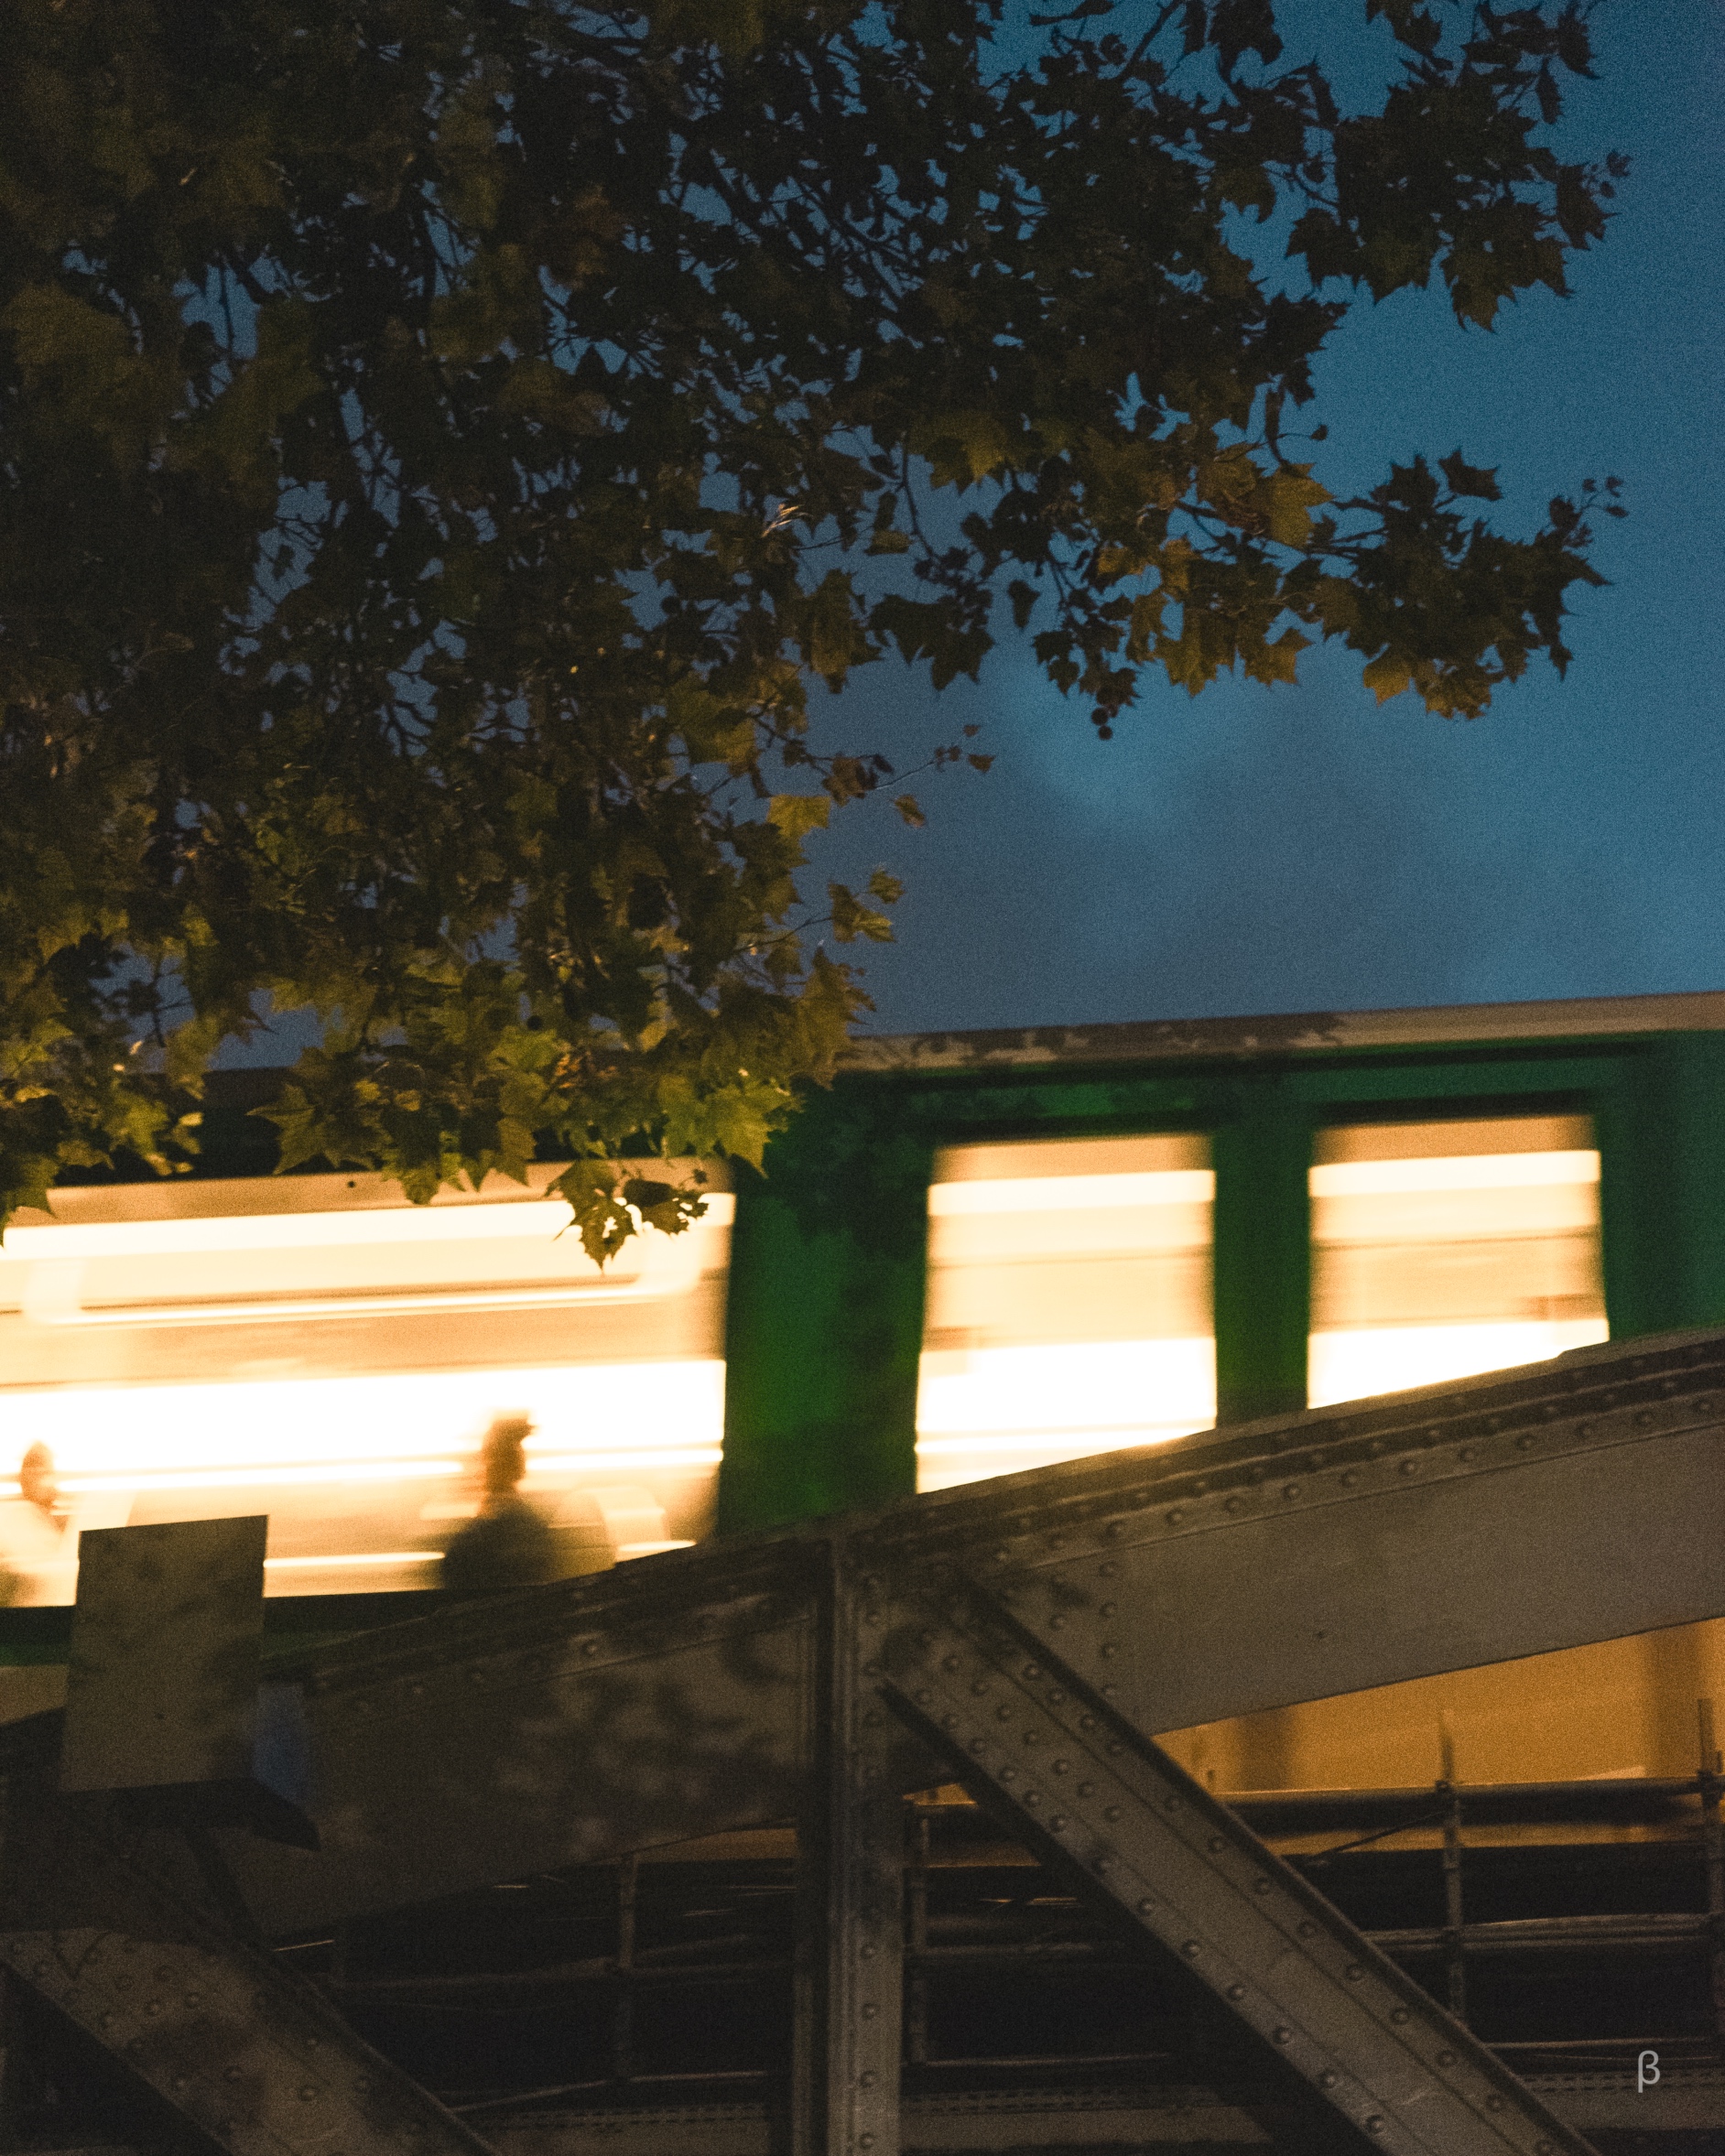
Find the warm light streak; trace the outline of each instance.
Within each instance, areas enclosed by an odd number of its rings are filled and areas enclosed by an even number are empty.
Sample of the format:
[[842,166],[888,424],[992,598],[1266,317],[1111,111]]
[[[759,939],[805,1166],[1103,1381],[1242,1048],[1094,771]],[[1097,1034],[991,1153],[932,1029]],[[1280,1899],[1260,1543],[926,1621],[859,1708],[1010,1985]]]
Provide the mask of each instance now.
[[[307,1321],[312,1319],[491,1309],[498,1310],[654,1299],[685,1291],[694,1279],[692,1272],[686,1275],[664,1273],[618,1282],[582,1282],[562,1286],[317,1297],[262,1296],[233,1303],[193,1302],[89,1307],[77,1299],[77,1283],[64,1302],[58,1294],[63,1283],[29,1281],[23,1300],[24,1314],[36,1324],[89,1327],[190,1327]],[[36,1274],[59,1273],[60,1267],[37,1266]]]
[[1556,1185],[1598,1184],[1600,1165],[1597,1150],[1575,1150],[1540,1153],[1508,1153],[1340,1162],[1317,1165],[1310,1170],[1310,1190],[1315,1197],[1361,1196],[1397,1193],[1506,1190]]
[[722,1427],[723,1364],[716,1360],[690,1358],[656,1362],[276,1379],[154,1386],[39,1388],[0,1394],[6,1444],[15,1460],[32,1441],[49,1444],[67,1487],[241,1487],[265,1483],[409,1479],[454,1474],[471,1457],[488,1422],[498,1413],[523,1413],[537,1425],[529,1458],[538,1473],[555,1460],[571,1471],[657,1461],[700,1467],[716,1463]]
[[[431,1244],[497,1239],[557,1241],[571,1229],[571,1210],[562,1200],[504,1199],[444,1207],[394,1206],[337,1211],[219,1215],[179,1219],[12,1226],[0,1251],[0,1263],[72,1258],[122,1258],[385,1244]],[[734,1196],[721,1192],[706,1195],[700,1227],[729,1226],[734,1211]],[[635,1243],[631,1263],[652,1248],[686,1241],[648,1230]],[[573,1262],[598,1276],[601,1270],[588,1258],[576,1234],[568,1245]]]
[[1313,1334],[1309,1345],[1309,1403],[1314,1406],[1414,1388],[1546,1360],[1570,1349],[1603,1342],[1610,1335],[1603,1316],[1563,1320],[1373,1327]]
[[928,1194],[930,1217],[1038,1211],[1112,1209],[1135,1207],[1209,1204],[1214,1200],[1214,1176],[1210,1170],[1167,1170],[1063,1176],[1044,1176],[983,1180],[957,1180],[932,1184]]

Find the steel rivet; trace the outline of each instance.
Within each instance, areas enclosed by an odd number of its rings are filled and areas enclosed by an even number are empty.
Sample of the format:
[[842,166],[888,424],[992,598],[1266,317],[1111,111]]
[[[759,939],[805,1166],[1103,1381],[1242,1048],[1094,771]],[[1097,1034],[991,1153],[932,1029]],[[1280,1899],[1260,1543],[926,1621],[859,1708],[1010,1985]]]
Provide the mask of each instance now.
[[1283,1492],[1284,1498],[1287,1500],[1296,1499],[1300,1493],[1300,1485],[1296,1483],[1290,1483],[1285,1486]]
[[1363,1968],[1359,1965],[1351,1964],[1347,1966],[1345,1973],[1346,1978],[1351,1982],[1355,1982],[1362,1979],[1364,1973]]
[[1188,1940],[1183,1943],[1182,1949],[1183,1955],[1189,1959],[1197,1959],[1201,1952],[1200,1944],[1195,1940]]
[[1055,1814],[1050,1816],[1048,1824],[1051,1830],[1057,1832],[1063,1830],[1067,1825],[1067,1820],[1064,1815]]
[[1226,1996],[1231,2000],[1237,2001],[1245,1996],[1246,1988],[1242,1984],[1233,1983],[1227,1988]]
[[1099,1576],[1107,1578],[1115,1576],[1119,1569],[1118,1565],[1111,1561],[1102,1564],[1099,1568]]
[[1455,2055],[1452,2052],[1446,2050],[1439,2052],[1437,2055],[1437,2063],[1439,2067],[1448,2068],[1456,2064]]
[[1654,1426],[1656,1418],[1650,1411],[1641,1411],[1635,1417],[1636,1426],[1645,1429]]
[[1002,1704],[996,1710],[997,1718],[1002,1721],[1011,1720],[1014,1711],[1010,1704]]
[[1117,1642],[1103,1642],[1100,1650],[1101,1655],[1104,1658],[1111,1658],[1116,1655],[1119,1651]]
[[862,2149],[871,2149],[874,2144],[874,2135],[870,2132],[864,2132],[858,2137],[858,2146]]
[[584,1643],[582,1650],[583,1655],[589,1658],[596,1657],[600,1651],[600,1644],[594,1641],[590,1641]]
[[1034,1790],[1026,1790],[1023,1794],[1023,1801],[1026,1806],[1034,1808],[1039,1805],[1040,1800],[1038,1793]]
[[171,2086],[177,2091],[183,2091],[190,2086],[190,2077],[182,2075],[174,2076],[171,2082]]
[[1104,1536],[1108,1541],[1116,1542],[1123,1538],[1125,1533],[1123,1522],[1114,1522],[1108,1524],[1104,1531]]
[[1463,1463],[1470,1463],[1476,1457],[1476,1447],[1470,1446],[1464,1446],[1459,1449],[1458,1458]]
[[1110,1618],[1115,1614],[1117,1606],[1112,1599],[1101,1603],[1099,1608],[1099,1614],[1104,1618]]
[[161,2001],[153,1999],[146,2002],[144,2010],[146,2015],[154,2017],[160,2014],[162,2010]]
[[878,2006],[873,2002],[863,2003],[861,2010],[862,2017],[866,2020],[872,2020],[878,2017],[879,2010]]
[[1093,1860],[1092,1869],[1099,1875],[1107,1872],[1111,1868],[1112,1859],[1105,1856],[1099,1856]]
[[1164,1809],[1171,1814],[1177,1812],[1179,1808],[1179,1800],[1177,1796],[1170,1794],[1164,1799]]
[[1056,1613],[1051,1615],[1048,1621],[1050,1628],[1055,1630],[1065,1629],[1067,1620],[1064,1614]]
[[1043,1674],[1041,1667],[1033,1662],[1025,1665],[1022,1674],[1027,1680],[1033,1682],[1039,1679]]
[[[1123,1749],[1118,1739],[1109,1739],[1103,1747],[1107,1755],[1112,1757],[1118,1756]],[[1113,1697],[1116,1687],[1105,1685],[1102,1689],[1104,1697]]]
[[1121,1807],[1117,1805],[1111,1805],[1105,1808],[1103,1815],[1106,1820],[1112,1823],[1118,1820],[1121,1816]]
[[1325,2069],[1318,2077],[1319,2086],[1327,2089],[1336,2086],[1340,2076],[1332,2069]]
[[1381,2133],[1384,2128],[1385,2120],[1381,2115],[1372,2115],[1365,2120],[1365,2127],[1368,2133],[1374,2135]]
[[875,2086],[877,2077],[873,2070],[866,2070],[858,2075],[859,2086],[866,2088]]
[[1069,1771],[1069,1762],[1062,1757],[1050,1762],[1050,1771],[1057,1775],[1065,1773]]
[[1404,1476],[1410,1476],[1418,1470],[1419,1463],[1417,1459],[1410,1458],[1404,1458],[1399,1464],[1399,1472]]
[[1050,1690],[1047,1696],[1047,1703],[1050,1706],[1057,1706],[1064,1703],[1065,1696],[1063,1692],[1057,1688]]
[[1351,1488],[1357,1485],[1359,1479],[1357,1471],[1350,1470],[1343,1473],[1340,1479],[1341,1486],[1345,1488]]
[[969,1745],[970,1751],[974,1755],[981,1755],[985,1750],[984,1740],[978,1739],[973,1739]]
[[1094,1730],[1096,1725],[1096,1721],[1094,1717],[1087,1713],[1080,1716],[1079,1720],[1079,1728],[1087,1731]]
[[1142,1913],[1150,1913],[1154,1909],[1155,1904],[1153,1898],[1147,1896],[1140,1899],[1137,1904],[1138,1911]]
[[1172,1526],[1177,1526],[1183,1522],[1185,1515],[1182,1510],[1177,1508],[1170,1511],[1166,1515],[1167,1523]]
[[1279,2045],[1285,2045],[1291,2041],[1293,2034],[1292,2029],[1285,2025],[1276,2027],[1273,2032],[1273,2041]]
[[1268,1879],[1261,1878],[1253,1881],[1253,1891],[1260,1895],[1268,1894],[1272,1890],[1272,1883]]
[[989,1688],[986,1680],[980,1678],[972,1683],[971,1689],[973,1696],[984,1696]]
[[1536,1440],[1535,1435],[1531,1433],[1524,1433],[1516,1439],[1517,1449],[1524,1452],[1530,1450],[1534,1446]]
[[943,1660],[942,1668],[949,1674],[956,1672],[960,1666],[960,1659],[957,1654],[948,1656]]
[[300,2100],[305,2101],[314,2100],[319,2093],[317,2087],[313,2085],[302,2085],[298,2092]]
[[1226,1847],[1226,1837],[1220,1836],[1213,1836],[1209,1838],[1208,1845],[1210,1851],[1213,1854],[1219,1853]]
[[942,1727],[949,1731],[959,1727],[959,1717],[955,1714],[949,1713],[942,1717]]
[[1397,2026],[1405,2025],[1410,2019],[1408,2010],[1399,2007],[1393,2010],[1390,2016],[1391,2021]]
[[1236,1493],[1224,1501],[1224,1511],[1231,1514],[1239,1512],[1242,1508],[1245,1500]]
[[1578,1439],[1584,1440],[1589,1439],[1593,1434],[1591,1425],[1584,1421],[1577,1425],[1576,1435]]
[[229,2065],[224,2071],[224,2079],[232,2083],[239,2081],[243,2076],[243,2070],[237,2065]]
[[1009,1765],[1002,1767],[999,1771],[999,1779],[1003,1782],[1009,1782],[1015,1779],[1016,1770]]
[[1501,2111],[1504,2107],[1505,2100],[1500,2094],[1492,2093],[1486,2096],[1485,2104],[1487,2108],[1493,2111]]
[[1095,1794],[1095,1784],[1091,1782],[1087,1781],[1077,1784],[1077,1794],[1081,1798],[1086,1798]]
[[1298,1935],[1307,1938],[1315,1935],[1318,1928],[1316,1923],[1308,1919],[1300,1921],[1296,1927]]

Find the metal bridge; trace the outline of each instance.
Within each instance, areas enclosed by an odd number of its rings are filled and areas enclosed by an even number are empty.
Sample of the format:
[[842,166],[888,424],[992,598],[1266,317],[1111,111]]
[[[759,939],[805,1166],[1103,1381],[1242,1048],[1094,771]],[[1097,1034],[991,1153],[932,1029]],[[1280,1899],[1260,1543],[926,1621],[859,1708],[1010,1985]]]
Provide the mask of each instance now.
[[[255,2156],[454,2156],[489,2144],[373,2049],[271,1943],[436,1897],[759,1823],[797,1823],[793,2060],[781,2137],[793,2156],[895,2156],[902,2144],[904,1794],[957,1782],[1138,1949],[1184,1969],[1255,2056],[1322,2121],[1311,2146],[1423,2156],[1584,2156],[1590,2143],[1155,1741],[1158,1731],[1725,1615],[1725,1331],[1605,1347],[1508,1373],[1236,1427],[647,1560],[609,1573],[456,1607],[272,1668],[259,1718],[256,1650],[262,1544],[233,1521],[88,1535],[68,1706],[5,1730],[0,1969],[102,2054],[160,2140]],[[1725,2006],[1725,1907],[1716,1878],[1709,1937],[1718,2001]],[[1713,1760],[1698,1784],[1715,1817],[1722,1787]],[[309,1780],[295,1790],[278,1761],[296,1753]]]

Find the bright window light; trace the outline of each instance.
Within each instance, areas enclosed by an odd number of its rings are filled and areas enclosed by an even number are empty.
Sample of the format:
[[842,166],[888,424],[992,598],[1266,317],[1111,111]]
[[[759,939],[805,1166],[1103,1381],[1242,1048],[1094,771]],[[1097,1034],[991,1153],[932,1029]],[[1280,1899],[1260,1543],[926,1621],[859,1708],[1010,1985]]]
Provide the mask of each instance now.
[[1215,1387],[1210,1299],[1210,1219],[1214,1192],[1206,1141],[1184,1135],[1119,1140],[1053,1140],[953,1149],[939,1155],[930,1196],[929,1287],[917,1415],[918,1488],[927,1490],[1186,1434],[1214,1422]]
[[1314,1327],[1310,1341],[1309,1398],[1314,1406],[1453,1379],[1539,1360],[1606,1338],[1599,1238],[1599,1158],[1586,1118],[1524,1117],[1414,1124],[1351,1125],[1318,1132],[1312,1171]]
[[0,1481],[0,1587],[16,1601],[69,1600],[74,1591],[76,1535],[87,1527],[266,1511],[270,1519],[268,1592],[314,1593],[430,1585],[440,1547],[477,1506],[472,1468],[483,1430],[501,1413],[531,1418],[526,1492],[575,1535],[590,1561],[685,1546],[709,1522],[723,1433],[722,1291],[732,1199],[714,1192],[702,1223],[678,1238],[644,1231],[617,1269],[595,1267],[568,1228],[569,1208],[537,1192],[411,1208],[370,1179],[317,1176],[230,1184],[130,1186],[57,1194],[58,1219],[13,1229],[0,1258],[0,1477],[38,1442],[53,1455],[66,1528]]

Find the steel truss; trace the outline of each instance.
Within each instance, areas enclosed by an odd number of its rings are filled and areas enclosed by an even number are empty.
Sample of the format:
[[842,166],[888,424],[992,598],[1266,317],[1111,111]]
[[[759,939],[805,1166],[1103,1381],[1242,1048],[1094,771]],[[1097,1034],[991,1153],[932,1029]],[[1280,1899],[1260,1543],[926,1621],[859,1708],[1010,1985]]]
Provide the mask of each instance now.
[[955,1774],[1128,1933],[1178,1959],[1285,2074],[1302,2080],[1347,2145],[1444,2156],[1585,2156],[1586,2143],[1154,1742],[1157,1730],[1725,1614],[1725,1332],[1590,1351],[1544,1366],[1060,1467],[450,1610],[311,1654],[271,1677],[301,1683],[311,1754],[316,1852],[140,1814],[121,1794],[60,1791],[55,1717],[9,1732],[0,1958],[218,2148],[342,2156],[480,2149],[472,2133],[377,2057],[262,1942],[362,1912],[740,1826],[796,1817],[802,1857],[789,2144],[796,2156],[896,2156],[903,1930],[900,1797]]

